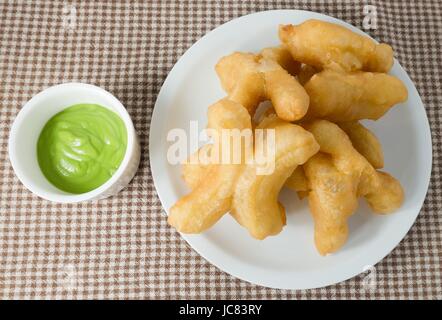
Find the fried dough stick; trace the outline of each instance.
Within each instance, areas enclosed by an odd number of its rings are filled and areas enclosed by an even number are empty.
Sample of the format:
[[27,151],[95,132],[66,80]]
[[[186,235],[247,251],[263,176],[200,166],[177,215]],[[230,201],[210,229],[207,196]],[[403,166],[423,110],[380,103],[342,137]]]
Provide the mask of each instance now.
[[294,60],[323,69],[329,69],[349,72],[361,70],[376,72],[388,72],[391,68],[393,64],[393,50],[388,44],[378,44],[374,41],[366,36],[360,35],[342,26],[335,24],[318,20],[312,19],[298,25],[281,25],[279,29],[279,37],[282,42],[290,51]]
[[[209,162],[211,149],[214,146],[211,144],[206,144],[190,155],[186,161],[182,165],[181,171],[182,177],[187,186],[191,189],[193,189],[197,187],[209,173],[213,164]],[[202,161],[205,157],[208,161]]]
[[408,96],[407,90],[404,84],[398,79],[392,76],[381,73],[359,72],[348,74],[329,70],[325,70],[316,74],[303,86],[310,97],[310,104],[307,116],[309,118],[317,118],[326,119],[335,122],[341,122],[368,119],[376,120],[383,116],[391,107],[398,103],[406,101]]
[[220,59],[215,68],[223,88],[228,94],[230,99],[239,103],[245,107],[249,112],[253,116],[260,102],[270,99],[280,119],[291,121],[297,120],[303,117],[307,111],[309,103],[309,97],[299,82],[274,60],[263,56],[249,53],[236,52]]
[[304,170],[309,182],[311,190],[308,195],[310,210],[314,220],[315,224],[314,238],[316,247],[320,254],[323,255],[334,252],[344,245],[348,237],[348,227],[347,220],[356,210],[358,205],[357,192],[357,177],[350,175],[344,174],[336,168],[330,155],[320,152],[310,159],[304,166]]
[[[200,179],[197,183],[191,182],[194,187],[192,191],[187,195],[178,200],[172,207],[168,219],[169,224],[175,227],[179,232],[188,233],[199,233],[209,228],[219,220],[226,212],[230,210],[234,188],[237,180],[244,167],[244,162],[237,164],[211,164],[205,174],[204,179]],[[247,129],[251,130],[251,119],[249,114],[246,109],[237,103],[227,99],[223,99],[209,107],[208,113],[209,127],[219,132],[223,129]],[[245,154],[245,148],[252,146],[243,145],[242,156]],[[224,149],[221,144],[220,150]],[[220,139],[220,144],[224,140]]]
[[315,243],[319,253],[323,255],[337,251],[346,241],[348,234],[347,218],[357,209],[357,197],[364,196],[369,205],[374,212],[382,214],[390,213],[400,207],[403,201],[404,194],[400,183],[387,173],[376,171],[370,163],[360,154],[354,148],[346,133],[335,124],[325,120],[318,120],[305,125],[306,129],[311,132],[320,146],[320,153],[306,162],[304,169],[309,185],[309,204],[315,223]]
[[383,168],[384,164],[384,157],[382,147],[380,142],[376,136],[369,129],[365,127],[360,123],[356,121],[349,122],[342,122],[337,125],[347,134],[351,141],[353,146],[361,155],[365,157],[370,164],[376,169]]
[[[275,137],[274,170],[265,175],[260,175],[257,169],[258,165],[255,163],[247,165],[237,182],[233,198],[232,215],[241,225],[245,227],[254,238],[259,239],[263,239],[268,236],[276,234],[280,232],[285,224],[285,211],[281,204],[277,200],[280,190],[289,176],[291,175],[297,166],[302,164],[314,154],[318,151],[319,147],[312,135],[301,127],[281,120],[273,115],[266,118],[258,125],[257,129],[268,129],[274,130]],[[267,144],[255,142],[255,160],[259,155],[259,147]]]

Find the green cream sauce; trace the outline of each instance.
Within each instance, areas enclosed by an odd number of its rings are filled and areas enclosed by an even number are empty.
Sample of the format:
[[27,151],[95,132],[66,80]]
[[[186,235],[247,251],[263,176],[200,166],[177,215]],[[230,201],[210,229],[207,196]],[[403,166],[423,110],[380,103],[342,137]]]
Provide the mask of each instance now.
[[64,191],[75,194],[85,193],[95,189],[109,180],[119,167],[125,155],[127,144],[127,132],[123,121],[117,114],[106,108],[95,104],[76,104],[65,109],[55,115],[45,125],[38,139],[37,146],[38,163],[45,177],[55,186]]

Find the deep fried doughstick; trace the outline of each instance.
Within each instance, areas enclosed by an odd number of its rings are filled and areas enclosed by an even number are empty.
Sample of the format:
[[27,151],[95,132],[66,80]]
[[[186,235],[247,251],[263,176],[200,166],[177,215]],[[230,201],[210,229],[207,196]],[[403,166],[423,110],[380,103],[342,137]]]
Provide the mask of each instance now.
[[[210,154],[211,144],[207,144],[198,149],[195,153],[191,154],[187,160],[182,165],[182,177],[186,184],[190,189],[194,189],[202,180],[206,178],[212,164],[208,163],[204,163],[198,160],[203,156]],[[284,185],[285,186],[298,193],[299,198],[301,199],[308,195],[309,188],[307,179],[302,166],[298,166],[286,181]]]
[[370,164],[376,169],[383,168],[384,164],[384,159],[382,147],[380,142],[376,136],[368,129],[360,123],[356,121],[350,122],[344,122],[338,123],[339,127],[348,135],[354,147],[361,155],[365,157]]
[[239,103],[245,107],[249,112],[253,116],[259,103],[267,99],[271,100],[276,112],[281,119],[288,121],[293,121],[302,118],[307,111],[309,103],[309,97],[303,88],[293,76],[292,76],[275,61],[271,59],[249,53],[236,52],[220,59],[215,68],[224,89],[228,94],[230,99]]
[[358,205],[357,194],[357,177],[351,175],[343,174],[334,166],[332,158],[327,154],[320,152],[314,156],[304,165],[304,169],[309,181],[311,190],[308,195],[310,210],[315,222],[315,235],[314,235],[316,247],[320,254],[323,255],[334,252],[344,245],[348,237],[348,229],[347,220],[356,210]]
[[[350,122],[338,123],[339,127],[347,134],[350,139],[353,146],[361,155],[365,157],[370,164],[376,169],[382,168],[384,164],[383,155],[383,151],[379,140],[371,131],[358,122]],[[300,165],[287,180],[285,186],[297,192],[301,199],[303,196],[305,191],[309,191],[308,182],[302,167]]]
[[379,73],[360,72],[349,74],[329,70],[325,70],[314,75],[305,85],[305,89],[310,97],[310,104],[307,117],[312,118],[321,118],[336,122],[341,122],[365,119],[371,119],[376,120],[383,116],[393,105],[406,101],[408,95],[407,90],[403,83],[398,79],[390,75]]
[[298,166],[294,171],[290,177],[286,180],[285,187],[286,187],[296,192],[300,200],[308,196],[308,191],[310,190],[309,183],[306,176],[304,172],[303,166]]
[[[238,180],[233,197],[232,214],[239,223],[245,227],[254,238],[263,239],[268,236],[276,234],[280,232],[285,224],[285,213],[284,209],[277,199],[279,192],[286,180],[293,172],[298,165],[302,164],[309,158],[318,151],[319,147],[311,134],[299,126],[282,121],[275,116],[270,116],[261,122],[257,129],[274,129],[276,142],[275,147],[275,162],[274,171],[268,175],[257,175],[257,164],[248,164]],[[258,152],[257,146],[264,145],[260,143],[255,143],[255,157]]]
[[[225,214],[231,208],[232,196],[237,179],[244,167],[244,164],[218,164],[211,165],[204,179],[187,195],[179,199],[170,210],[168,220],[169,224],[175,227],[178,231],[186,233],[199,233],[209,228]],[[209,127],[217,130],[226,129],[251,129],[251,120],[247,110],[237,103],[226,99],[222,99],[210,107],[208,111]]]
[[[358,188],[358,195],[365,197],[372,209],[377,213],[389,213],[395,210],[401,205],[402,197],[396,195],[397,190],[402,190],[398,181],[387,174],[376,171],[368,161],[360,154],[356,151],[346,133],[335,124],[325,120],[318,120],[305,125],[306,129],[313,134],[320,147],[320,151],[331,155],[338,170],[346,174],[355,175],[360,178]],[[390,202],[380,205],[379,199],[372,199],[378,197],[384,199],[386,194]],[[386,185],[391,183],[396,185],[394,186]]]
[[211,144],[206,144],[190,155],[186,161],[182,165],[182,177],[187,186],[191,189],[193,189],[197,187],[207,175],[210,171],[210,167],[214,165],[208,161],[206,162],[202,161],[202,158],[205,157],[210,156],[210,151],[213,145]]
[[342,70],[348,72],[362,70],[376,72],[388,72],[393,64],[393,50],[388,44],[377,44],[371,39],[365,36],[360,35],[344,27],[331,23],[312,19],[298,25],[282,25],[279,29],[279,36],[282,43],[286,45],[295,60],[320,68],[338,70]]
[[386,173],[376,171],[364,157],[355,150],[345,132],[336,125],[326,120],[318,120],[305,125],[306,129],[313,134],[320,147],[320,151],[327,155],[313,157],[303,166],[310,186],[309,199],[310,208],[315,221],[315,242],[318,250],[322,255],[337,251],[345,242],[348,235],[347,218],[356,210],[357,204],[355,198],[363,195],[374,212],[384,214],[396,210],[402,204],[404,195],[402,187],[398,181]]
[[309,190],[308,181],[303,170],[302,166],[298,166],[287,180],[285,184],[285,186],[295,191],[307,191]]

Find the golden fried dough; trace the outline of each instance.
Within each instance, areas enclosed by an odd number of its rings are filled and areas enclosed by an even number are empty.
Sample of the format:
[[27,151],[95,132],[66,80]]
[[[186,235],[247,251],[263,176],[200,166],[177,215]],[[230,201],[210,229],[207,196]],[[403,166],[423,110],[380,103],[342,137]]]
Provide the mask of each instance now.
[[394,105],[406,101],[408,95],[407,90],[403,83],[398,79],[392,76],[381,73],[358,72],[349,74],[328,70],[325,70],[314,75],[304,86],[310,97],[310,104],[307,116],[310,118],[321,118],[336,122],[341,122],[365,119],[370,119],[377,120],[387,112]]
[[390,175],[377,171],[373,167],[361,154],[356,151],[346,133],[335,124],[325,120],[317,120],[304,125],[307,130],[311,132],[320,146],[321,155],[315,156],[304,164],[304,169],[309,185],[309,204],[315,223],[315,243],[318,250],[322,255],[336,251],[344,244],[348,234],[347,219],[357,208],[357,196],[364,196],[373,211],[380,213],[389,213],[399,208],[403,201],[404,194],[400,183]]
[[182,165],[182,177],[187,186],[191,189],[193,189],[197,187],[207,175],[210,171],[210,167],[214,165],[209,162],[211,161],[204,161],[203,162],[204,158],[210,158],[210,151],[212,147],[212,144],[207,144],[198,149],[197,151],[190,155],[186,161]]
[[388,44],[378,44],[374,41],[366,36],[360,35],[346,28],[336,24],[312,19],[298,25],[282,25],[279,29],[279,37],[282,43],[286,45],[295,60],[320,68],[338,70],[349,72],[361,70],[376,72],[388,72],[391,68],[393,64],[393,50]]
[[[185,233],[199,233],[209,228],[225,214],[231,208],[232,196],[237,179],[244,167],[244,163],[236,164],[220,164],[212,165],[199,184],[187,195],[181,198],[172,206],[168,220],[169,224],[173,226],[179,231]],[[210,107],[208,111],[209,128],[218,130],[225,129],[251,129],[251,119],[247,110],[237,103],[226,99],[222,99]],[[243,148],[249,147],[244,145]],[[245,154],[244,149],[242,154]]]
[[303,169],[302,166],[298,166],[287,180],[285,184],[285,186],[295,191],[308,191],[309,189],[308,185],[308,181],[306,177]]
[[310,210],[315,222],[315,233],[314,235],[316,247],[320,254],[323,255],[334,252],[344,245],[348,237],[348,232],[347,219],[354,213],[358,206],[357,193],[357,180],[355,176],[345,174],[341,172],[336,168],[330,155],[320,152],[314,156],[303,166],[309,182],[311,190],[308,195]]
[[309,103],[309,98],[303,87],[299,84],[297,80],[284,69],[274,60],[258,55],[247,53],[236,52],[220,59],[215,68],[221,82],[222,87],[228,94],[230,99],[239,103],[245,107],[249,112],[253,116],[256,109],[260,102],[270,99],[279,117],[284,120],[289,121],[293,121],[302,118],[307,111]]
[[260,53],[262,57],[268,59],[272,60],[276,62],[284,69],[293,76],[297,75],[301,68],[301,64],[293,59],[290,52],[283,46],[277,47],[271,47],[262,49]]
[[387,173],[379,171],[377,171],[377,180],[376,184],[372,185],[368,191],[364,196],[372,210],[376,213],[383,214],[391,213],[397,209],[402,205],[404,198],[404,192],[399,182],[393,177]]
[[307,178],[304,172],[304,170],[302,166],[298,166],[287,180],[284,186],[296,192],[297,194],[299,199],[302,199],[308,196],[309,186]]
[[[297,166],[302,164],[314,154],[318,151],[319,147],[312,135],[301,127],[281,120],[274,116],[270,116],[261,122],[257,129],[273,129],[275,134],[275,156],[274,169],[272,173],[267,175],[258,175],[257,167],[256,163],[248,164],[238,180],[235,189],[232,206],[232,215],[239,223],[245,227],[254,238],[259,239],[263,239],[268,236],[278,234],[281,230],[285,223],[285,214],[284,209],[277,199],[280,191],[286,180],[293,172]],[[255,158],[259,152],[258,146],[267,145],[264,143],[255,143]],[[265,139],[266,135],[262,138]]]
[[380,142],[376,136],[368,129],[360,123],[356,121],[349,122],[344,122],[338,123],[339,127],[348,135],[352,143],[354,148],[363,156],[367,159],[370,164],[376,169],[383,168],[384,164],[384,159],[382,147]]

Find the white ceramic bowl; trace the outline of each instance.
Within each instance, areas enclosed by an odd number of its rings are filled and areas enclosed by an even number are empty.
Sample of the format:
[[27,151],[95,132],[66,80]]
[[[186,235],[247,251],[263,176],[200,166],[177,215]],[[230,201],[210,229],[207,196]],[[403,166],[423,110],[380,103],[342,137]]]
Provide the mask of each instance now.
[[[127,185],[136,173],[140,159],[140,148],[138,139],[131,119],[125,108],[118,99],[104,89],[89,84],[77,83],[64,83],[46,89],[36,95],[24,105],[18,114],[11,128],[9,139],[9,157],[16,175],[26,188],[40,197],[54,202],[65,203],[71,203],[105,198],[116,194]],[[37,141],[40,133],[47,121],[57,113],[70,106],[78,103],[89,103],[98,104],[117,113],[124,122],[127,132],[127,149],[119,168],[109,180],[99,187],[89,192],[81,194],[70,194],[55,187],[46,179],[40,169],[37,158]]]

